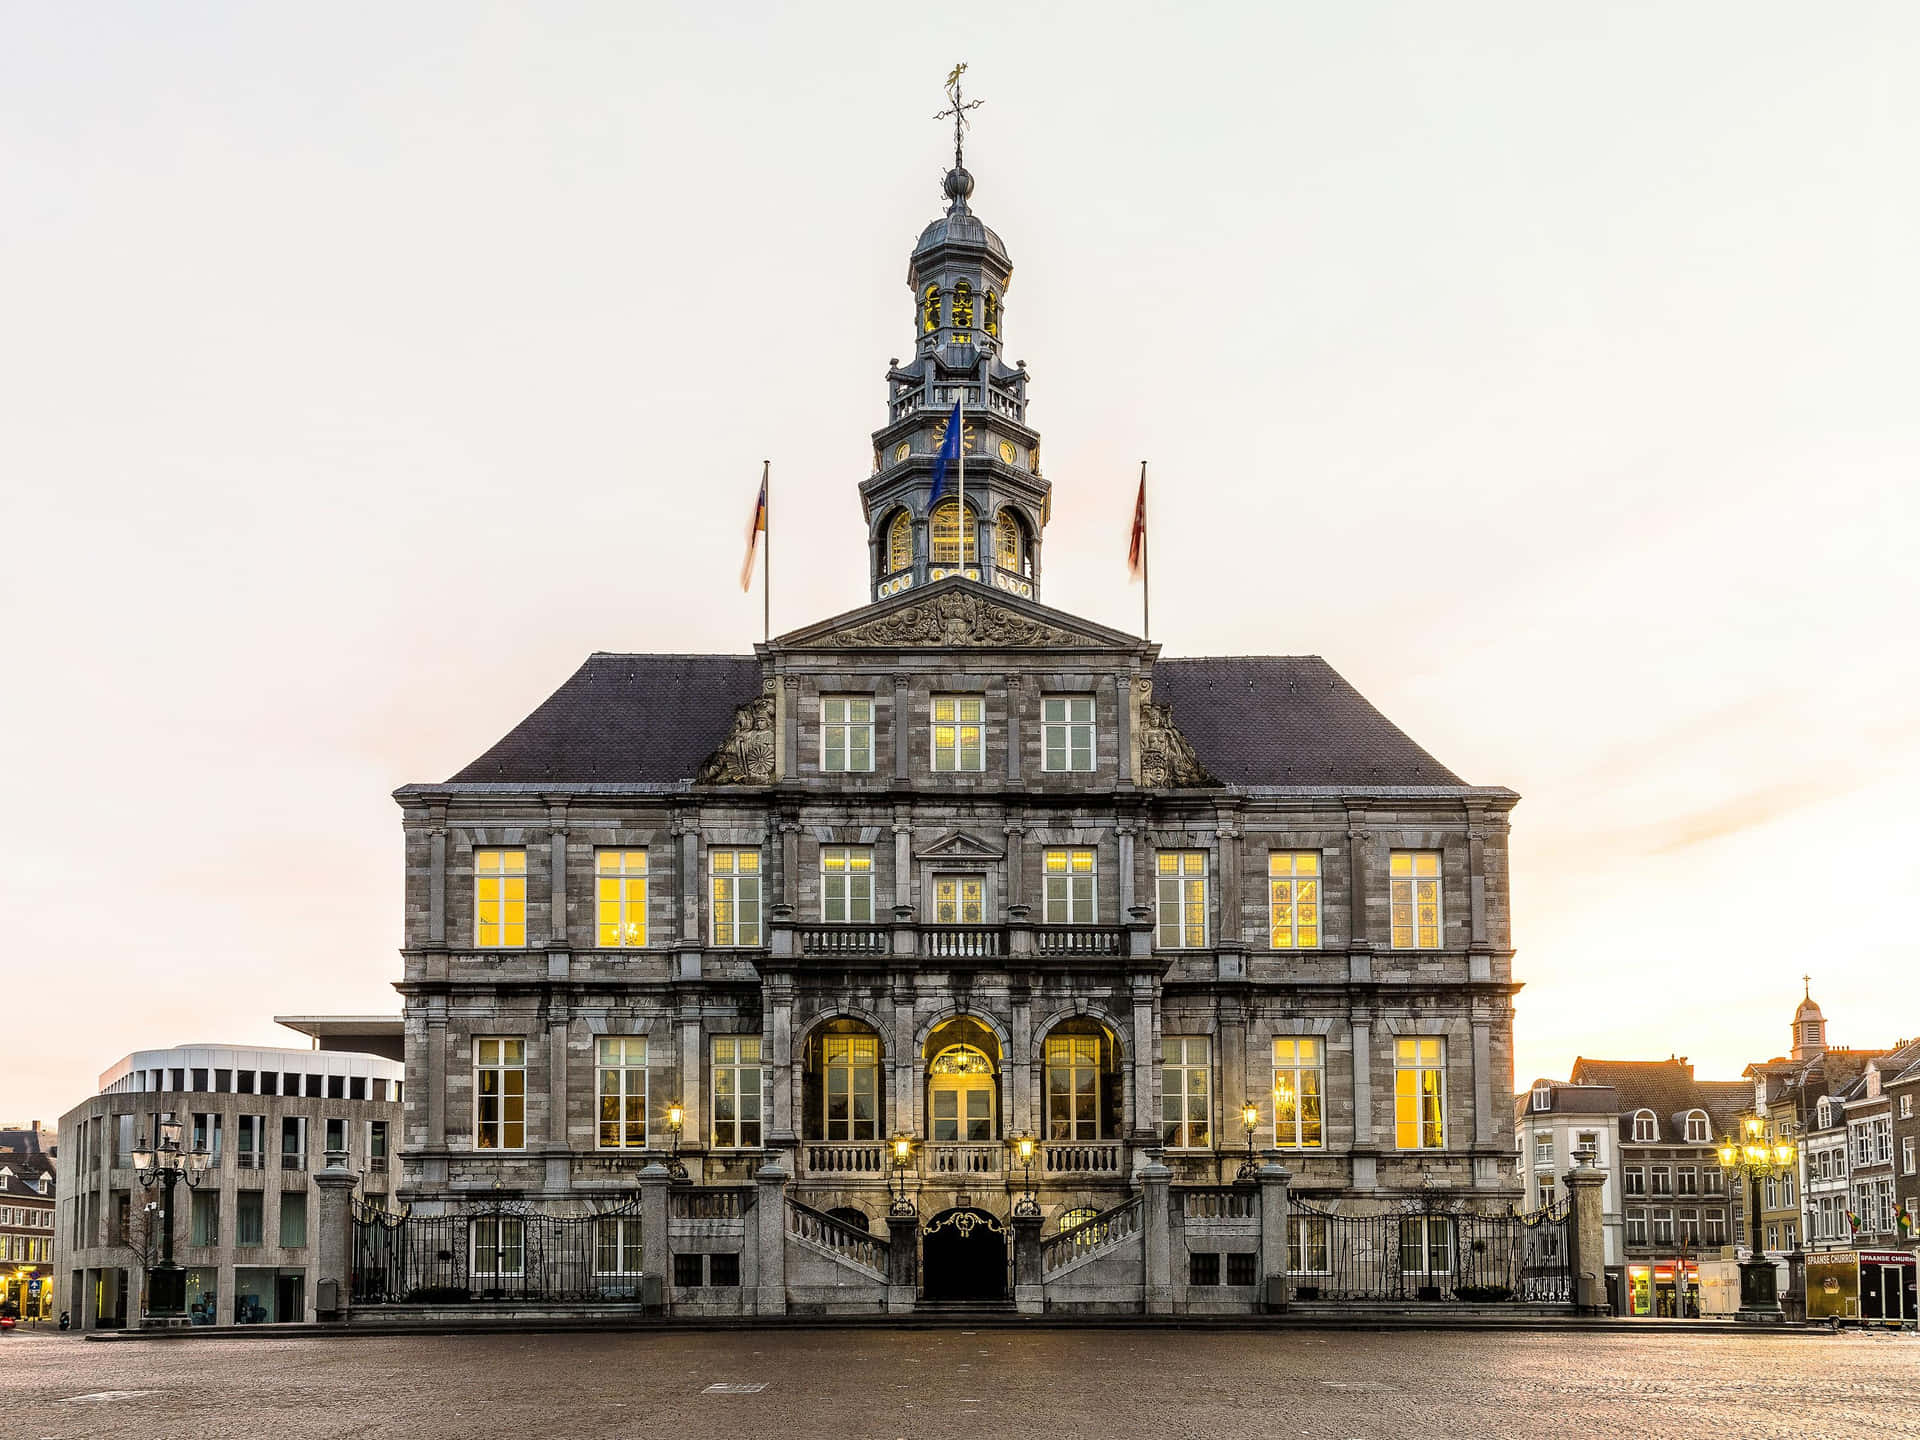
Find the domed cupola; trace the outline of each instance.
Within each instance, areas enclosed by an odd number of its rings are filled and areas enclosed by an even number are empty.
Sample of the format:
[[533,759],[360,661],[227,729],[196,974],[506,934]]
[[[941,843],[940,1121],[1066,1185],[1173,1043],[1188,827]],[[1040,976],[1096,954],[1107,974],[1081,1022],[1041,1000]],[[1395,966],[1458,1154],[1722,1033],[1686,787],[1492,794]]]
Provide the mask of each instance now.
[[[1003,240],[971,212],[975,180],[963,163],[967,112],[981,103],[961,97],[962,64],[948,77],[949,110],[955,126],[954,165],[941,182],[947,210],[923,230],[910,256],[907,279],[913,302],[913,358],[889,361],[887,423],[873,434],[874,470],[860,490],[869,530],[871,593],[875,601],[956,573],[1029,598],[1039,596],[1041,532],[1049,516],[1050,484],[1040,476],[1039,434],[1026,424],[1028,370],[1004,360],[1006,301],[1013,265]],[[963,415],[961,477],[949,473],[937,501],[933,493],[936,464],[956,400]],[[964,479],[964,512],[956,478]]]
[[1793,1045],[1791,1055],[1794,1060],[1805,1060],[1815,1058],[1826,1050],[1825,1023],[1822,1010],[1810,997],[1810,977],[1805,977],[1805,997],[1795,1011],[1792,1030]]

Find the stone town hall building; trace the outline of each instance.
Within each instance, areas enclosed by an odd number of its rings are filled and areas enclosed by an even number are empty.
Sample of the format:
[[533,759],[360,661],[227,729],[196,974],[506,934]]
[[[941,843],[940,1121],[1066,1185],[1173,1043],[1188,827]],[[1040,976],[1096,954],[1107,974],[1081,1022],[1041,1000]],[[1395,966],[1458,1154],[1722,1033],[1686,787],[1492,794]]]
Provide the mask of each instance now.
[[[1247,1150],[1242,1104],[1258,1105],[1255,1147],[1280,1152],[1297,1197],[1363,1210],[1436,1186],[1490,1209],[1518,1199],[1513,1138],[1507,788],[1470,786],[1421,749],[1317,656],[1162,657],[1160,646],[1043,604],[1043,537],[1050,505],[1024,367],[1004,360],[1011,262],[1005,244],[971,212],[972,176],[957,167],[908,261],[914,352],[891,365],[865,504],[871,603],[731,656],[597,652],[491,749],[443,783],[404,786],[406,1113],[402,1198],[427,1215],[481,1195],[576,1207],[629,1191],[639,1168],[674,1151],[700,1185],[744,1185],[776,1164],[793,1199],[884,1236],[892,1186],[903,1187],[924,1228],[926,1293],[993,1293],[940,1265],[932,1238],[957,1214],[994,1229],[1032,1184],[1048,1235],[1125,1201],[1156,1157],[1180,1185],[1230,1185]],[[965,512],[952,491],[929,504],[946,416],[965,395]],[[1030,1173],[1007,1144],[1022,1132],[1039,1140]],[[912,1165],[896,1174],[888,1141],[914,1136]]]

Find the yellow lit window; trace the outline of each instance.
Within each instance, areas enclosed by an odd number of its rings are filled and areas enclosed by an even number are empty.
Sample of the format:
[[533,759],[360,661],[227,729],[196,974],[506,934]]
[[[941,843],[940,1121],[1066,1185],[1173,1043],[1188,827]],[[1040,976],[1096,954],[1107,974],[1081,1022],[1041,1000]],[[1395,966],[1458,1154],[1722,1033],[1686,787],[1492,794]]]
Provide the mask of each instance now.
[[1276,852],[1269,854],[1269,890],[1271,946],[1275,949],[1314,948],[1319,945],[1319,881],[1320,859],[1318,852]]
[[597,1040],[596,1073],[599,1102],[598,1145],[604,1149],[644,1148],[647,1135],[647,1042],[645,1036],[607,1036]]
[[822,918],[825,923],[871,924],[873,919],[872,852],[870,847],[830,846],[822,848]]
[[968,524],[963,535],[957,498],[942,502],[933,509],[930,523],[931,545],[930,563],[935,566],[955,566],[961,564],[961,546],[964,538],[965,563],[972,564],[976,561],[976,538],[973,525]]
[[1401,1149],[1441,1149],[1445,1143],[1445,1111],[1444,1039],[1434,1037],[1408,1037],[1395,1040],[1395,1114],[1396,1146]]
[[932,701],[932,768],[935,772],[984,771],[984,701],[978,696],[935,696]]
[[867,1035],[827,1035],[821,1038],[824,1139],[831,1141],[870,1141],[878,1138],[879,1090],[878,1039]]
[[1021,560],[1023,551],[1021,530],[1019,524],[1009,512],[1001,511],[996,528],[997,548],[997,563],[1001,569],[1016,573],[1021,571]]
[[717,849],[709,851],[712,944],[721,947],[758,947],[761,943],[761,880],[759,851],[754,849]]
[[599,849],[596,853],[596,916],[598,944],[603,947],[639,948],[647,944],[648,856],[646,850]]
[[762,1097],[761,1041],[758,1035],[715,1036],[712,1043],[713,1119],[714,1146],[722,1148],[759,1148],[762,1138]]
[[1210,1147],[1210,1041],[1205,1037],[1164,1037],[1162,1044],[1162,1081],[1163,1143],[1172,1148],[1202,1149]]
[[1441,880],[1441,858],[1438,851],[1396,851],[1391,855],[1390,864],[1392,947],[1396,949],[1437,949],[1442,943]]
[[522,947],[526,942],[526,852],[521,849],[486,849],[475,851],[476,945],[481,948]]
[[935,878],[935,924],[984,924],[984,878],[980,876],[945,875]]
[[889,528],[887,546],[889,573],[905,571],[911,568],[913,555],[912,521],[908,513],[903,511],[895,516]]
[[525,1040],[517,1038],[476,1038],[474,1043],[475,1147],[494,1149],[522,1149],[525,1142]]
[[1047,849],[1044,855],[1043,924],[1093,924],[1096,919],[1097,904],[1095,851],[1091,849]]
[[1206,853],[1202,851],[1162,851],[1157,854],[1157,945],[1161,948],[1204,948],[1207,943]]
[[1065,1142],[1101,1139],[1102,1051],[1100,1036],[1072,1034],[1048,1037],[1045,1048],[1047,1140]]
[[974,303],[970,283],[962,279],[956,286],[953,304],[953,327],[962,330],[972,329],[974,320]]
[[939,329],[942,316],[942,305],[938,285],[929,285],[924,292],[923,301],[923,331],[930,333]]
[[1273,1098],[1276,1147],[1318,1148],[1323,1144],[1322,1109],[1324,1055],[1321,1040],[1315,1037],[1281,1036],[1273,1040]]

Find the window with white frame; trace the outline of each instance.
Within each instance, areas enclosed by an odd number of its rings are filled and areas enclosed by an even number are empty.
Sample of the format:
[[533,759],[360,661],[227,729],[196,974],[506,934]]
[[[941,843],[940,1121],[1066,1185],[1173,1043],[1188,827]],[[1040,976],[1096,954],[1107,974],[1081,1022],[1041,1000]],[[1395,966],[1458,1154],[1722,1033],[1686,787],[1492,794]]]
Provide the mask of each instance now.
[[601,848],[596,851],[596,925],[598,946],[609,948],[642,948],[648,943],[648,852],[644,849]]
[[1916,1138],[1910,1135],[1902,1137],[1902,1155],[1901,1172],[1906,1175],[1912,1175],[1916,1173]]
[[1293,852],[1275,851],[1269,853],[1270,944],[1273,949],[1317,948],[1320,941],[1320,856],[1318,851]]
[[596,1088],[599,1099],[598,1147],[602,1149],[642,1149],[647,1143],[647,1041],[645,1036],[605,1036],[598,1038],[596,1054]]
[[1287,1237],[1288,1251],[1287,1263],[1290,1274],[1325,1274],[1330,1270],[1327,1220],[1323,1217],[1294,1213],[1289,1215]]
[[1635,1143],[1656,1143],[1658,1139],[1658,1126],[1654,1112],[1648,1109],[1641,1109],[1634,1114],[1633,1121],[1632,1138]]
[[871,772],[874,767],[874,702],[870,697],[850,696],[823,696],[821,702],[821,767],[824,772]]
[[1210,1070],[1210,1044],[1208,1038],[1167,1036],[1162,1039],[1162,1082],[1163,1144],[1176,1149],[1205,1149],[1211,1145],[1210,1119],[1211,1101]]
[[1723,1209],[1710,1209],[1704,1212],[1704,1221],[1702,1241],[1707,1246],[1721,1246],[1727,1242],[1727,1218]]
[[1534,1163],[1536,1167],[1551,1167],[1555,1160],[1555,1151],[1554,1138],[1551,1131],[1535,1131],[1534,1136]]
[[1395,1043],[1395,1114],[1396,1146],[1400,1149],[1444,1148],[1445,1142],[1445,1041],[1438,1037],[1400,1037]]
[[726,1035],[712,1037],[712,1087],[713,1143],[717,1149],[756,1149],[762,1145],[762,1099],[761,1038],[756,1035]]
[[1892,1124],[1890,1115],[1876,1118],[1873,1122],[1875,1146],[1875,1163],[1890,1163],[1892,1159]]
[[1711,1137],[1708,1117],[1705,1112],[1697,1109],[1688,1113],[1685,1119],[1685,1142],[1691,1144],[1706,1144],[1711,1142]]
[[1698,1172],[1695,1166],[1679,1166],[1676,1170],[1677,1194],[1684,1196],[1698,1195]]
[[878,1136],[880,1094],[879,1087],[879,1049],[877,1037],[869,1034],[828,1034],[821,1037],[823,1119],[825,1140],[848,1142],[877,1140]]
[[824,923],[871,924],[873,920],[873,851],[867,846],[824,846],[821,851],[822,917]]
[[1043,923],[1050,925],[1095,923],[1097,899],[1095,850],[1089,848],[1049,848],[1043,854]]
[[717,947],[757,947],[762,943],[761,924],[761,860],[759,849],[711,849],[709,853],[712,943]]
[[1643,1209],[1628,1209],[1625,1216],[1626,1242],[1629,1246],[1643,1247],[1647,1245],[1647,1212]]
[[525,1040],[520,1038],[475,1038],[474,1048],[475,1143],[478,1148],[522,1150],[525,1142]]
[[477,1217],[470,1221],[470,1276],[476,1280],[519,1278],[525,1275],[524,1224],[522,1218],[509,1216]]
[[474,852],[475,892],[475,945],[480,948],[523,948],[526,941],[526,853],[524,849],[479,849]]
[[1662,1208],[1653,1210],[1651,1218],[1651,1243],[1656,1246],[1665,1246],[1674,1244],[1674,1211]]
[[1157,906],[1157,946],[1162,949],[1185,948],[1205,948],[1208,942],[1207,852],[1195,850],[1161,850],[1156,854]]
[[1532,1109],[1536,1112],[1548,1112],[1552,1110],[1553,1096],[1553,1090],[1551,1085],[1543,1084],[1535,1086],[1532,1092]]
[[934,878],[934,923],[945,925],[975,925],[984,923],[984,875],[939,875]]
[[1394,851],[1390,857],[1390,888],[1391,944],[1394,949],[1438,949],[1442,942],[1441,877],[1441,855],[1435,851]]
[[1043,769],[1048,772],[1069,771],[1092,771],[1094,767],[1094,702],[1090,696],[1052,696],[1042,698],[1042,744]]
[[1703,1191],[1709,1195],[1721,1195],[1724,1191],[1724,1182],[1723,1173],[1720,1167],[1716,1165],[1711,1165],[1704,1168],[1703,1173]]
[[977,696],[935,696],[931,702],[931,764],[934,772],[980,772],[984,770],[984,700]]
[[1646,1191],[1645,1167],[1629,1166],[1624,1169],[1624,1192],[1628,1195],[1644,1195]]
[[1912,1118],[1914,1114],[1914,1098],[1912,1094],[1901,1094],[1899,1101],[1899,1112],[1902,1119]]
[[1408,1274],[1448,1275],[1452,1270],[1454,1220],[1451,1216],[1425,1215],[1400,1219],[1399,1225],[1401,1271]]
[[1671,1167],[1666,1165],[1655,1165],[1650,1168],[1651,1191],[1657,1196],[1673,1194]]
[[1319,1148],[1323,1143],[1324,1046],[1319,1036],[1278,1036],[1273,1041],[1273,1105],[1276,1148]]
[[1678,1226],[1677,1231],[1679,1243],[1684,1246],[1697,1249],[1701,1243],[1702,1234],[1700,1211],[1692,1209],[1685,1209],[1678,1212],[1677,1222]]
[[1045,1048],[1047,1140],[1061,1142],[1102,1139],[1100,1119],[1103,1099],[1103,1039],[1093,1034],[1058,1034],[1047,1037]]
[[598,1219],[595,1229],[595,1275],[636,1277],[642,1270],[641,1231],[639,1217],[610,1217]]

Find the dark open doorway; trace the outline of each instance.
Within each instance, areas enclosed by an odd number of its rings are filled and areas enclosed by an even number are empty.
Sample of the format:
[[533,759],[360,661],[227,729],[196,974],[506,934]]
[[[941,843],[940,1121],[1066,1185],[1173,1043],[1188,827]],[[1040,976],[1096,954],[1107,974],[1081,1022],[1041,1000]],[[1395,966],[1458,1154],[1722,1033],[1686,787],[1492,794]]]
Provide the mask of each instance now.
[[1008,1297],[1008,1233],[1005,1224],[979,1209],[961,1208],[943,1212],[927,1223],[922,1236],[923,1298],[930,1302],[965,1302],[1002,1301]]

